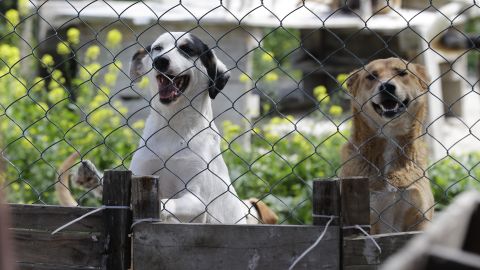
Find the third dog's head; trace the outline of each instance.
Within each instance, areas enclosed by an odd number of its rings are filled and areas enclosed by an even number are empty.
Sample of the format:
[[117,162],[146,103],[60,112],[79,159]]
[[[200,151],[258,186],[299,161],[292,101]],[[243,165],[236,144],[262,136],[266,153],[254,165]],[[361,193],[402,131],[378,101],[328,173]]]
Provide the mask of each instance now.
[[140,50],[133,56],[130,68],[130,76],[132,80],[136,81],[141,77],[148,74],[152,87],[152,104],[159,104],[168,105],[183,99],[189,102],[204,93],[209,95],[213,99],[225,86],[229,78],[229,73],[226,67],[216,56],[212,49],[211,49],[197,37],[192,34],[180,32],[169,32],[159,36],[150,46]]
[[395,129],[398,128],[399,132],[408,128],[412,124],[412,120],[423,122],[423,118],[426,110],[426,98],[425,93],[428,88],[429,79],[423,66],[407,62],[398,58],[389,58],[376,60],[371,62],[363,68],[357,70],[352,73],[347,81],[347,85],[352,97],[352,103],[355,109],[368,118],[367,123],[373,123],[373,128],[377,128],[381,126],[386,125]]

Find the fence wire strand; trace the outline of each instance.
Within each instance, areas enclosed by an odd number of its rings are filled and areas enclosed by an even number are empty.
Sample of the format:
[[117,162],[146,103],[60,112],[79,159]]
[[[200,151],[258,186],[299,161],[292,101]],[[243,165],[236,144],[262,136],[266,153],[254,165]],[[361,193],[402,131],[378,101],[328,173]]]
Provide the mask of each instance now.
[[[466,189],[479,188],[480,156],[478,125],[480,120],[478,83],[479,5],[474,1],[307,1],[200,1],[94,1],[25,0],[0,2],[0,185],[9,202],[29,204],[59,204],[58,189],[71,194],[78,205],[100,205],[102,170],[118,168],[128,169],[135,153],[149,151],[153,159],[162,160],[163,164],[147,174],[169,173],[183,186],[161,201],[166,205],[186,193],[202,203],[204,211],[189,222],[206,215],[215,222],[222,222],[210,212],[226,196],[237,196],[240,201],[255,197],[266,203],[279,217],[278,223],[307,224],[311,222],[312,180],[339,177],[357,164],[364,164],[365,177],[383,181],[387,193],[394,193],[380,209],[372,208],[372,223],[392,231],[413,229],[430,217],[431,209],[441,210],[457,194]],[[162,51],[162,55],[180,55],[193,61],[189,67],[169,79],[171,84],[182,74],[199,74],[209,85],[218,83],[207,70],[203,59],[212,49],[231,75],[225,87],[212,102],[213,115],[206,115],[196,105],[209,89],[192,96],[182,92],[179,97],[189,105],[168,115],[156,108],[161,92],[150,95],[149,90],[155,83],[146,77],[132,78],[129,71],[131,58],[139,50],[147,51],[152,63],[155,49],[148,48],[164,32],[174,39],[175,46]],[[429,87],[402,105],[397,96],[392,96],[405,111],[385,122],[378,123],[377,115],[368,114],[376,104],[385,113],[384,106],[374,103],[384,95],[381,90],[362,100],[346,86],[355,75],[382,85],[396,85],[404,73]],[[206,173],[212,178],[223,178],[217,166],[224,161],[229,172],[224,191],[207,200],[191,187]],[[405,59],[405,68],[385,79],[367,65],[374,60],[389,57]],[[407,141],[400,141],[389,133],[389,125],[401,117],[410,119],[422,131]],[[173,125],[187,113],[200,115],[200,121],[209,122],[195,134],[180,134]],[[180,137],[183,143],[164,159],[152,146],[160,133]],[[411,188],[428,179],[435,201],[430,205],[417,205],[412,199]],[[197,36],[210,48],[194,57],[180,47],[180,39],[191,34]],[[215,137],[222,149],[209,158],[191,148],[206,135]],[[398,229],[390,216],[401,207],[409,209],[418,217],[410,227]],[[397,187],[388,174],[403,162],[409,162],[411,179],[407,185]],[[178,167],[178,158],[186,152],[203,165],[186,178]],[[355,119],[364,119],[374,131],[365,141],[355,141],[358,131],[351,126]],[[149,113],[167,124],[145,137],[143,132]],[[422,102],[429,105],[424,120],[406,107]],[[348,144],[355,148],[355,155],[341,156],[342,146]],[[417,64],[423,65],[430,78],[428,82],[418,71]],[[375,147],[379,158],[373,160],[364,152]],[[412,159],[408,152],[413,146],[421,148]],[[377,142],[380,138],[393,149],[382,148]],[[145,73],[157,72],[159,68],[152,64]],[[418,154],[427,164],[417,163]],[[183,59],[169,59],[174,65]],[[79,157],[67,162],[72,154]],[[176,31],[185,32],[179,39]]]

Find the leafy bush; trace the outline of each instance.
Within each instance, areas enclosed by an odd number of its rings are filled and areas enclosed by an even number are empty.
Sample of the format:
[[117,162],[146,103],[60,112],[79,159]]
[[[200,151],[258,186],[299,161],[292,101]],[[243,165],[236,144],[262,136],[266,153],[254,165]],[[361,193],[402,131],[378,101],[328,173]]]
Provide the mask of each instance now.
[[[126,108],[118,101],[113,101],[111,91],[122,65],[118,60],[103,66],[96,60],[102,50],[96,45],[88,46],[83,59],[76,59],[80,63],[78,74],[71,74],[72,88],[66,87],[66,75],[56,68],[71,59],[80,34],[77,28],[72,28],[67,31],[68,40],[57,43],[57,53],[63,57],[62,63],[55,63],[52,56],[45,55],[32,61],[48,70],[48,76],[29,79],[29,75],[22,74],[19,69],[26,62],[20,62],[20,50],[13,45],[5,44],[0,45],[0,119],[0,128],[3,140],[2,153],[6,162],[7,196],[9,201],[20,203],[56,203],[56,198],[52,194],[54,190],[53,186],[58,176],[56,169],[71,153],[78,152],[85,158],[92,160],[101,170],[125,165],[125,160],[134,150],[139,137],[135,134],[143,128],[143,122],[132,124],[136,131],[125,124]],[[110,50],[121,43],[121,33],[114,29],[107,34],[106,46]]]

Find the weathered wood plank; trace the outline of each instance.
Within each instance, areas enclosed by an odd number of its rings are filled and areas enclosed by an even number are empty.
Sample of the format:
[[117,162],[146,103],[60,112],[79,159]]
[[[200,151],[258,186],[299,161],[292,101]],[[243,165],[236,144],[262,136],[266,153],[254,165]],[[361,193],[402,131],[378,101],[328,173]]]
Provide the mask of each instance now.
[[[92,207],[69,207],[46,205],[31,205],[9,204],[11,219],[11,228],[22,228],[36,230],[52,231],[65,224],[91,211],[97,209]],[[103,231],[103,226],[102,213],[100,212],[91,215],[79,221],[64,229],[63,231],[99,232]]]
[[[231,270],[242,269],[288,269],[295,259],[317,240],[325,227],[318,226],[226,225],[186,224],[144,224],[134,227],[134,248],[135,252],[134,263],[134,269],[173,269],[177,270],[188,269],[227,269]],[[296,265],[295,269],[339,269],[338,249],[332,248],[338,243],[339,227],[335,226],[330,226],[321,242]]]
[[335,217],[330,224],[333,225],[339,226],[340,220],[340,188],[338,179],[332,179],[328,180],[319,180],[313,182],[313,221],[314,225],[324,225],[331,219],[327,216],[333,216]]
[[105,239],[98,233],[74,232],[61,232],[51,236],[51,232],[20,229],[10,229],[13,235],[15,246],[16,261],[20,263],[34,263],[58,265],[71,266],[83,266],[100,267],[102,264],[102,255],[104,251],[104,243]]
[[159,176],[134,176],[132,179],[132,205],[133,219],[143,219],[147,218],[158,219],[160,216],[159,187]]
[[22,263],[17,263],[17,268],[15,269],[24,270],[91,270],[102,269],[98,267],[82,266],[70,266],[54,264],[42,264]]
[[[372,236],[382,249],[381,254],[371,239],[364,236],[348,238],[344,238],[343,249],[343,260],[345,269],[364,269],[362,268],[352,268],[353,266],[376,265],[383,263],[386,259],[405,245],[405,243],[415,236],[422,232],[404,232],[400,233],[396,233],[372,235]],[[374,268],[364,268],[367,269],[376,269]]]
[[[107,270],[125,270],[129,268],[130,264],[131,242],[129,237],[130,229],[132,222],[132,215],[130,209],[107,209],[104,212],[104,233],[107,243],[105,257]],[[103,185],[103,205],[108,206],[122,206],[129,207],[131,200],[131,187],[132,171],[105,171]]]
[[[341,199],[341,213],[342,217],[343,237],[362,234],[358,229],[350,229],[349,227],[356,225],[363,225],[370,226],[370,197],[369,182],[368,178],[360,177],[350,177],[341,179],[340,185]],[[369,227],[362,227],[365,231],[370,232]]]

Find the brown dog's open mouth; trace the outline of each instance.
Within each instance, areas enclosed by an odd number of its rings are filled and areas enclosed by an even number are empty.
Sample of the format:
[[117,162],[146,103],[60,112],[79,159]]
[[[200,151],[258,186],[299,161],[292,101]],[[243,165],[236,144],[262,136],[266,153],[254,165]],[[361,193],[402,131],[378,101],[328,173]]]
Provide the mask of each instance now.
[[409,104],[409,100],[408,98],[401,102],[395,99],[392,99],[384,100],[378,104],[371,102],[374,109],[380,116],[388,118],[392,118],[406,111],[407,108]]
[[160,102],[164,104],[169,104],[175,100],[184,92],[188,85],[189,81],[189,75],[177,76],[165,74],[158,74],[156,77],[158,88]]

